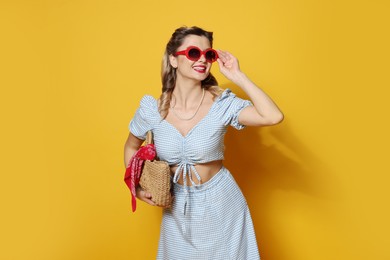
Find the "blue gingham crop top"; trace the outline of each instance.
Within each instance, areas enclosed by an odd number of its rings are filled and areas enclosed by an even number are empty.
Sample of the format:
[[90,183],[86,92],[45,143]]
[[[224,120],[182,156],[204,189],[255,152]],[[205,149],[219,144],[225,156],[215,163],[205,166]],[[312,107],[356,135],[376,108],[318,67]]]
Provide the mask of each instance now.
[[137,137],[144,140],[148,131],[152,131],[157,153],[160,160],[167,161],[169,165],[178,165],[177,169],[173,179],[176,183],[182,173],[185,186],[188,173],[192,185],[198,185],[193,181],[192,174],[195,174],[199,184],[201,180],[193,165],[224,159],[224,137],[228,124],[239,130],[245,127],[238,122],[238,117],[241,110],[247,106],[252,105],[250,101],[241,99],[227,88],[221,95],[216,98],[209,111],[205,117],[200,121],[184,136],[171,124],[160,117],[157,100],[151,96],[145,95],[142,99],[139,107],[129,125],[129,129],[132,134]]

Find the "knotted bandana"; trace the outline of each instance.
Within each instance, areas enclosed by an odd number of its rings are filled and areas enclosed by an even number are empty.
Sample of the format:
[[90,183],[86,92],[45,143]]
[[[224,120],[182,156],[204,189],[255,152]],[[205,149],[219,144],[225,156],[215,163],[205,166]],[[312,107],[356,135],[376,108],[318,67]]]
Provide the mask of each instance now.
[[132,211],[134,212],[136,209],[136,188],[139,184],[140,179],[143,167],[145,160],[153,160],[156,156],[156,150],[154,144],[148,144],[141,147],[132,157],[126,169],[124,180],[131,192],[132,200]]

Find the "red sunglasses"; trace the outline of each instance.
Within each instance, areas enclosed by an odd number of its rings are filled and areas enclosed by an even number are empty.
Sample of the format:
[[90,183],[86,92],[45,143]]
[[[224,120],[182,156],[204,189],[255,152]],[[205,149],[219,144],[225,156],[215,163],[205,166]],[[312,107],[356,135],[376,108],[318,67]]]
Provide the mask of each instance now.
[[192,61],[196,61],[199,60],[202,55],[204,55],[207,62],[211,63],[215,62],[218,58],[218,54],[217,53],[214,49],[210,48],[207,49],[203,51],[197,47],[195,46],[190,46],[185,50],[179,51],[175,53],[175,56],[180,55],[185,55],[188,59]]

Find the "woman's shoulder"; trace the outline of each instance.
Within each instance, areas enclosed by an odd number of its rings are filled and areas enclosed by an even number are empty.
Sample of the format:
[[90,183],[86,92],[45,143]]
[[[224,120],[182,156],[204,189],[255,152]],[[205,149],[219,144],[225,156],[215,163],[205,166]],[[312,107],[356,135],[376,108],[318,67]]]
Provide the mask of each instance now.
[[139,110],[144,114],[147,116],[151,117],[155,118],[154,117],[158,118],[159,117],[158,106],[157,100],[152,96],[150,95],[144,95],[141,99],[140,101]]
[[221,94],[217,97],[216,101],[215,101],[220,109],[234,109],[235,107],[239,107],[241,108],[250,105],[252,105],[251,101],[238,97],[231,89],[227,88],[228,89],[223,90]]
[[140,101],[140,107],[145,108],[153,109],[157,107],[157,100],[151,95],[150,95],[147,94],[143,96]]
[[225,104],[231,102],[236,96],[236,94],[232,92],[229,88],[225,89],[221,89],[219,94],[216,99],[216,103],[221,104]]

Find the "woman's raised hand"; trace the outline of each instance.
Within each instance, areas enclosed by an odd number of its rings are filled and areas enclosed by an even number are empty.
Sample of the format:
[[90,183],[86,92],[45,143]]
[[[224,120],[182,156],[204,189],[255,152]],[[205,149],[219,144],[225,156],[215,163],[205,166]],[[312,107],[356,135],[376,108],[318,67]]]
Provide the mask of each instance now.
[[228,79],[234,82],[241,73],[238,60],[237,58],[227,51],[217,50],[218,55],[219,57],[217,61],[219,65],[220,72]]

